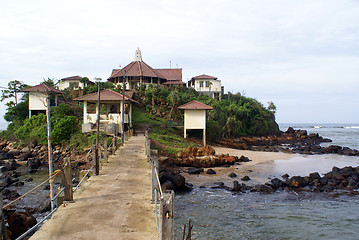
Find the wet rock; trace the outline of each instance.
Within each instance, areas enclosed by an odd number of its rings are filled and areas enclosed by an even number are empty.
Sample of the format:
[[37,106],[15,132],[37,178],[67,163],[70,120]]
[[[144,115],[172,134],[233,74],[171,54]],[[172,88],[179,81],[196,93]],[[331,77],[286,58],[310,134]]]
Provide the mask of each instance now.
[[246,158],[243,154],[239,159],[240,162],[250,162],[251,161],[247,156]]
[[12,239],[15,239],[21,235],[34,225],[36,225],[37,222],[35,217],[29,213],[25,212],[17,212],[14,210],[5,210],[4,213],[8,223],[8,228],[12,235]]
[[16,190],[13,190],[5,189],[2,192],[3,197],[4,195],[4,199],[8,199],[8,200],[12,201],[21,196],[20,195]]
[[161,183],[161,186],[163,190],[175,190],[175,188],[172,182],[168,180],[167,180],[163,183]]
[[247,181],[251,180],[249,176],[245,176],[240,179],[243,181]]
[[275,191],[274,189],[267,185],[256,185],[255,188],[257,192],[264,193],[271,193]]
[[217,182],[213,184],[217,185],[210,188],[214,189],[221,188],[225,188],[226,187],[223,182]]
[[188,174],[199,174],[204,171],[203,170],[202,168],[201,168],[191,168],[187,169]]
[[208,174],[216,174],[216,173],[213,169],[209,169],[205,172]]
[[282,174],[282,178],[285,180],[288,180],[289,179],[289,175],[288,174],[284,174],[283,176]]
[[241,186],[238,181],[233,181],[233,189],[232,187],[231,191],[237,192],[241,191]]
[[237,174],[233,172],[228,175],[228,176],[232,178],[238,177],[237,176]]
[[17,169],[20,165],[14,160],[12,160],[10,161],[6,163],[5,162],[5,167],[9,170],[7,171],[12,171]]
[[29,177],[28,177],[24,179],[25,182],[29,182],[33,181],[33,178]]
[[313,172],[315,173],[310,173],[309,176],[311,179],[321,179],[320,174],[317,172]]
[[284,187],[284,182],[281,180],[277,178],[273,178],[272,180],[271,178],[270,184],[273,189],[278,189],[282,187],[283,185]]
[[306,186],[303,183],[303,177],[298,176],[294,176],[292,177],[288,180],[287,181],[288,185],[291,187],[292,187],[296,188]]
[[30,152],[32,151],[26,151],[22,153],[16,158],[20,161],[24,161],[28,160],[28,159],[33,157],[32,153]]
[[287,131],[285,132],[289,134],[293,134],[295,132],[293,128],[292,127],[288,127]]

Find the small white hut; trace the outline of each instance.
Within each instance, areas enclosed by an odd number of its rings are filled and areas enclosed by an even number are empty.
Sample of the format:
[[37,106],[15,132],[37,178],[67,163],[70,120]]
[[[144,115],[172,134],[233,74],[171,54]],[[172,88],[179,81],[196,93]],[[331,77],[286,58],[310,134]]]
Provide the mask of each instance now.
[[31,116],[36,115],[40,113],[46,114],[47,106],[47,99],[48,95],[54,95],[54,102],[50,102],[51,106],[57,106],[57,103],[58,95],[63,94],[63,92],[59,90],[47,85],[43,83],[43,84],[38,85],[20,90],[20,92],[25,92],[29,93],[29,118],[31,118]]
[[188,137],[187,136],[186,130],[189,129],[203,129],[203,144],[205,147],[206,143],[206,110],[211,110],[214,108],[210,106],[200,102],[194,100],[190,102],[180,106],[177,108],[184,110],[184,138]]

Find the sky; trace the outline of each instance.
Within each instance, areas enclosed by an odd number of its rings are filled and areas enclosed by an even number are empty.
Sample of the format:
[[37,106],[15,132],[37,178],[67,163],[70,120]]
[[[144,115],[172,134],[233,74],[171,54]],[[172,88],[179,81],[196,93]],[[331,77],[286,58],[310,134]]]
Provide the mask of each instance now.
[[[141,1],[104,0],[100,1],[88,0],[64,0],[58,1],[48,0],[18,1],[1,1],[0,6],[0,86],[6,87],[8,82],[16,79],[30,85],[36,85],[48,78],[59,79],[75,75],[86,76],[92,80],[97,77],[102,78],[104,82],[110,76],[112,69],[126,66],[133,60],[135,51],[139,46],[144,61],[154,68],[183,68],[183,81],[187,82],[190,78],[201,74],[205,74],[217,77],[221,80],[226,92],[241,93],[248,97],[255,98],[266,106],[270,100],[277,106],[276,119],[278,123],[359,123],[359,0],[250,0],[184,0],[180,1],[166,0]],[[5,121],[2,117],[6,110],[5,104],[0,103],[0,123]]]

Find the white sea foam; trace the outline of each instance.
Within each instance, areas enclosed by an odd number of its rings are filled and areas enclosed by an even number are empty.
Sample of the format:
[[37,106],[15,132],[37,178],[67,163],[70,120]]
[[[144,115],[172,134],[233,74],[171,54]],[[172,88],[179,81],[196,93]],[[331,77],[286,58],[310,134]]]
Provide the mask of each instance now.
[[343,128],[352,129],[359,129],[359,126],[347,126]]

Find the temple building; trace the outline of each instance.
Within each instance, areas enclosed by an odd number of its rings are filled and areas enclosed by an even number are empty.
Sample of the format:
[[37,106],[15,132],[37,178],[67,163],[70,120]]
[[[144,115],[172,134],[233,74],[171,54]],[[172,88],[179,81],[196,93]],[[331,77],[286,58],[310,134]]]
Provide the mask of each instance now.
[[135,53],[134,60],[126,66],[121,69],[113,69],[111,76],[108,78],[108,82],[111,82],[115,84],[121,84],[122,86],[125,81],[126,89],[134,89],[136,85],[143,84],[152,84],[175,85],[186,85],[182,80],[182,68],[171,68],[155,69],[150,66],[143,61],[141,52],[138,48]]
[[195,89],[198,93],[209,95],[211,98],[220,100],[222,95],[224,94],[224,88],[221,84],[221,80],[220,80],[216,77],[211,76],[203,74],[198,76],[197,76],[188,81],[188,85],[189,89],[191,87]]

